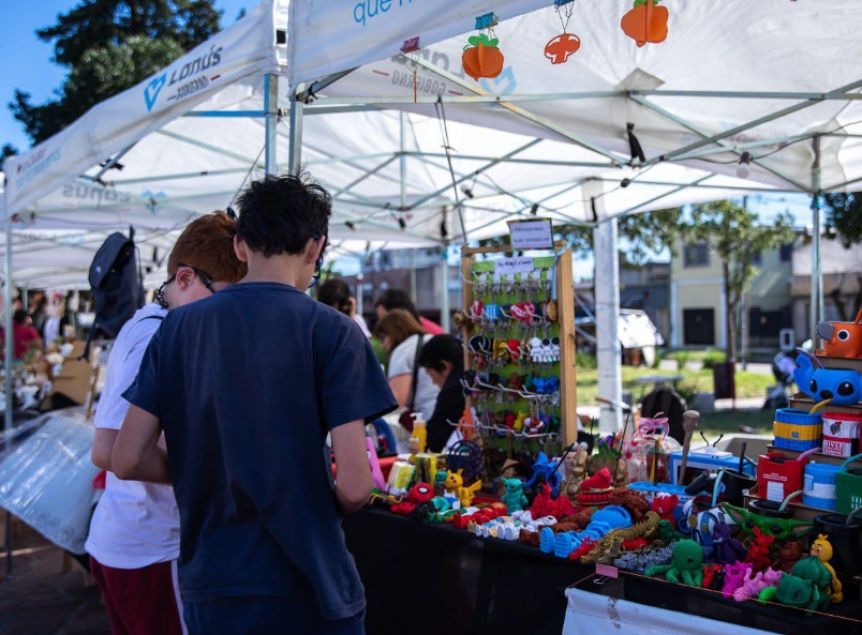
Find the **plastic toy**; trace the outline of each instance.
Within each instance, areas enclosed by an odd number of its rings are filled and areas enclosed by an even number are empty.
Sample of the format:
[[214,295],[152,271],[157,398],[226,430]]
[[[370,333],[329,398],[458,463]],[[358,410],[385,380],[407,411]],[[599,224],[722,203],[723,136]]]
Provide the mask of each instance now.
[[621,27],[624,33],[636,41],[638,47],[642,47],[647,43],[661,43],[668,37],[668,26],[669,12],[667,8],[662,6],[657,6],[661,0],[635,0],[633,9],[626,13],[621,20]]
[[704,565],[704,575],[702,584],[702,588],[716,590],[720,590],[724,583],[724,565],[715,563]]
[[754,528],[759,528],[762,532],[770,534],[777,540],[783,540],[800,537],[811,531],[813,525],[809,522],[790,519],[785,519],[762,516],[724,502],[722,507],[741,528],[746,533],[754,533]]
[[603,468],[599,472],[584,480],[581,484],[579,493],[577,497],[577,503],[583,505],[605,505],[609,500],[611,495],[612,489],[611,485],[612,479],[611,475],[607,468]]
[[717,522],[713,528],[712,533],[715,550],[715,561],[721,564],[730,564],[744,558],[746,551],[744,546],[738,541],[731,537],[731,526],[723,522]]
[[834,406],[843,406],[855,404],[862,399],[862,377],[856,370],[832,369],[824,368],[821,362],[815,357],[803,351],[797,358],[798,368],[793,371],[793,377],[800,390],[814,399],[819,404],[830,404]]
[[592,514],[589,523],[583,531],[560,531],[560,527],[565,523],[559,523],[556,532],[550,528],[543,528],[540,532],[540,549],[546,553],[554,553],[557,557],[566,558],[582,544],[584,540],[588,539],[596,541],[602,538],[613,529],[631,527],[631,518],[627,510],[619,506],[608,506]]
[[456,472],[448,471],[445,486],[446,491],[455,495],[459,500],[462,507],[468,507],[471,505],[476,492],[480,489],[482,484],[480,480],[465,488],[461,468]]
[[759,527],[754,527],[754,537],[749,545],[749,549],[745,561],[751,563],[753,571],[761,571],[767,568],[771,562],[770,549],[776,537],[763,533]]
[[662,547],[658,547],[639,553],[630,553],[624,554],[619,558],[614,561],[614,565],[622,569],[630,570],[641,573],[652,567],[664,565],[672,561],[672,545]]
[[730,525],[734,523],[733,518],[720,507],[713,507],[701,510],[697,507],[696,498],[687,502],[683,507],[683,518],[679,523],[679,530],[689,534],[691,539],[707,547],[712,547],[714,543],[713,533],[716,526],[722,523]]
[[556,461],[552,462],[544,452],[540,452],[535,462],[532,467],[533,473],[532,478],[524,485],[527,487],[532,487],[538,483],[548,483],[552,489],[552,494],[555,499],[559,492],[560,482],[560,475],[557,469],[559,463]]
[[658,513],[662,520],[665,520],[676,526],[676,521],[673,513],[679,502],[679,497],[674,494],[659,493],[654,496],[650,505],[650,509]]
[[410,515],[419,505],[431,501],[434,497],[434,490],[428,483],[420,482],[413,486],[409,491],[405,500],[392,506],[390,510],[394,513],[402,515]]
[[854,359],[862,357],[862,310],[861,308],[853,322],[825,321],[818,323],[816,330],[817,335],[822,339],[824,348],[822,352],[826,356]]
[[386,482],[382,474],[374,442],[370,437],[366,437],[366,447],[368,455],[369,463],[371,470],[374,487],[382,491],[385,490]]
[[704,555],[701,546],[692,540],[683,540],[674,545],[671,564],[651,567],[645,571],[645,576],[654,576],[660,574],[665,574],[666,579],[670,582],[678,584],[681,578],[683,584],[700,587],[703,580],[703,561]]
[[769,587],[761,591],[758,597],[760,601],[778,601],[789,606],[806,609],[808,614],[815,610],[824,610],[828,605],[830,600],[828,590],[831,583],[831,575],[817,557],[809,557],[801,560],[794,566],[791,575],[784,573],[777,586]]
[[781,545],[778,550],[778,558],[771,563],[772,568],[789,574],[796,563],[802,558],[803,554],[802,542],[795,540],[790,540]]
[[763,572],[758,572],[752,577],[753,570],[747,570],[744,577],[743,585],[735,590],[732,595],[733,599],[738,602],[742,602],[751,599],[756,598],[760,592],[767,587],[777,585],[781,578],[783,572],[771,570],[771,568]]
[[556,518],[560,518],[571,515],[575,513],[575,508],[569,499],[562,495],[553,500],[551,489],[549,485],[545,483],[539,487],[539,492],[536,496],[530,509],[533,517],[538,518],[546,516],[552,516]]
[[609,503],[613,505],[619,505],[625,507],[631,515],[634,525],[642,521],[646,513],[650,510],[650,506],[642,495],[636,491],[625,488],[617,488],[612,491],[610,496]]
[[816,557],[824,566],[829,572],[832,578],[831,584],[829,590],[829,595],[831,603],[840,603],[843,599],[843,589],[842,584],[838,578],[833,567],[829,563],[833,555],[833,548],[826,535],[820,534],[817,539],[813,542],[810,551],[811,557]]
[[522,510],[528,501],[524,493],[524,482],[517,478],[502,478],[501,481],[506,489],[501,499],[506,505],[507,512],[511,514],[516,511]]
[[735,591],[743,585],[746,574],[751,570],[751,563],[736,562],[725,566],[725,571],[724,584],[722,588],[722,595],[725,599],[729,599]]
[[[630,527],[611,530],[601,539],[596,542],[592,550],[580,559],[583,563],[604,562],[605,557],[613,553],[613,545],[618,545],[626,541],[642,537],[649,537],[657,532],[660,520],[656,512],[647,512],[643,521]],[[621,554],[615,554],[611,561],[615,560]]]

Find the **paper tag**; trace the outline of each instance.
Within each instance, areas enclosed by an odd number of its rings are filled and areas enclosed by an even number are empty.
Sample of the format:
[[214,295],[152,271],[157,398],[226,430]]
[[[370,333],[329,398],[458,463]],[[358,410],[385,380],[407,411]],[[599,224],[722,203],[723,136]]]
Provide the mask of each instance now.
[[618,578],[618,568],[611,565],[596,563],[596,574],[602,576],[615,579]]
[[495,274],[504,274],[508,275],[530,273],[535,270],[533,258],[523,257],[519,258],[503,258],[495,261]]
[[553,241],[551,221],[547,219],[534,219],[536,220],[518,221],[509,221],[509,225],[511,241],[511,245],[513,249],[553,249]]

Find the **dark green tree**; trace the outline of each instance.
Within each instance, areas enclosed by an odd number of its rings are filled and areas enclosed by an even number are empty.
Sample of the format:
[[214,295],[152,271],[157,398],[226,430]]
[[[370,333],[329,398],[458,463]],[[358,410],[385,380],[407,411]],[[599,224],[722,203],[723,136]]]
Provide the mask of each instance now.
[[136,84],[217,32],[222,12],[214,8],[212,0],[83,0],[74,9],[58,17],[57,24],[37,31],[38,38],[54,44],[54,62],[69,69],[69,73],[62,87],[55,91],[56,97],[38,105],[31,104],[31,94],[19,89],[9,106],[15,118],[21,122],[35,144],[57,133],[94,105]]
[[5,143],[0,150],[0,171],[4,170],[3,169],[3,165],[8,157],[17,155],[19,151],[15,147],[8,143]]
[[862,241],[862,193],[830,193],[823,196],[826,223],[828,227],[835,230],[841,243],[848,248],[852,245]]
[[736,310],[745,292],[759,273],[754,261],[755,254],[764,253],[792,240],[793,236],[792,219],[788,213],[782,214],[770,225],[761,225],[757,214],[734,201],[722,200],[700,204],[693,207],[690,224],[683,229],[683,236],[686,240],[706,243],[711,251],[721,259],[727,321],[726,325],[727,335],[726,355],[729,361],[736,359]]

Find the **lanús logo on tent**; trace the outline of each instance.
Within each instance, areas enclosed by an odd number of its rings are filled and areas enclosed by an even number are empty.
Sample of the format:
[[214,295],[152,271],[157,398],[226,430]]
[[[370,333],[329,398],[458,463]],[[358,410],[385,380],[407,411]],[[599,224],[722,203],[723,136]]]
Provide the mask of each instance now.
[[166,83],[167,73],[157,77],[146,86],[144,92],[144,96],[148,111],[151,112],[160,92]]

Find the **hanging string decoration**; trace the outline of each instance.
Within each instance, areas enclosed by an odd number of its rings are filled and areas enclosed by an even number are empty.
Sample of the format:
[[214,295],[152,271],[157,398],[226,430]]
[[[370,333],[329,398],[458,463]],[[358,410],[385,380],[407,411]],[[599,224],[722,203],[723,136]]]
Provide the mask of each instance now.
[[414,102],[416,104],[418,95],[418,77],[417,79],[418,65],[419,36],[405,40],[400,49],[401,53],[412,60],[413,66],[413,82]]
[[554,4],[555,10],[561,21],[563,32],[550,40],[545,47],[544,51],[545,57],[551,61],[553,65],[565,63],[570,56],[577,52],[581,44],[579,37],[577,35],[568,33],[567,28],[573,12],[574,6],[574,0],[555,0]]
[[498,40],[492,28],[499,22],[497,16],[491,13],[476,17],[476,29],[480,31],[479,35],[471,36],[468,40],[469,44],[464,49],[462,56],[462,64],[465,72],[476,81],[480,78],[495,78],[503,71],[504,57],[498,46]]
[[647,43],[661,43],[668,37],[668,28],[669,10],[664,6],[658,6],[661,0],[635,0],[633,9],[624,15],[621,21],[621,27],[624,33],[636,41],[638,47],[642,47]]

